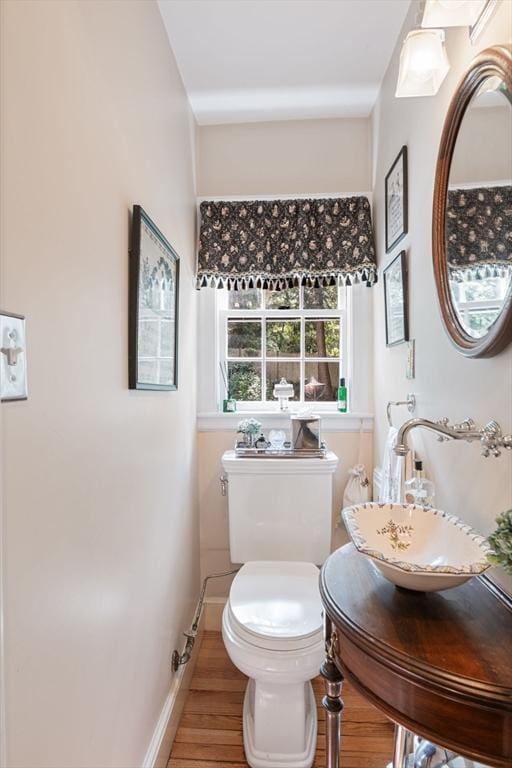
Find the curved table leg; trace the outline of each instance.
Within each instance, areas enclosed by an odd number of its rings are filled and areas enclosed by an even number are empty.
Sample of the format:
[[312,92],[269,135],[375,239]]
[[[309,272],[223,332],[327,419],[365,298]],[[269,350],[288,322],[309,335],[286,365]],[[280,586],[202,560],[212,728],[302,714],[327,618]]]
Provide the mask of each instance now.
[[326,713],[326,768],[338,768],[339,763],[341,740],[341,715],[343,708],[343,703],[341,698],[343,678],[342,674],[334,662],[333,650],[336,640],[336,635],[330,621],[326,616],[325,623],[326,658],[320,669],[320,673],[324,679],[326,694],[321,701]]

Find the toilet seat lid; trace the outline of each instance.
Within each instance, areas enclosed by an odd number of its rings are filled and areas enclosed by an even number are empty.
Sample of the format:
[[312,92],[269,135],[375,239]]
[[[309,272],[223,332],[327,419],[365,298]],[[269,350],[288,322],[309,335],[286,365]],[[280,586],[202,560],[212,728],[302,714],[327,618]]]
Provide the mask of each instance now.
[[299,562],[265,561],[247,563],[240,570],[234,580],[230,591],[229,602],[232,616],[245,631],[257,636],[279,641],[305,639],[318,633],[322,625],[322,606],[318,587],[319,571],[315,564]]

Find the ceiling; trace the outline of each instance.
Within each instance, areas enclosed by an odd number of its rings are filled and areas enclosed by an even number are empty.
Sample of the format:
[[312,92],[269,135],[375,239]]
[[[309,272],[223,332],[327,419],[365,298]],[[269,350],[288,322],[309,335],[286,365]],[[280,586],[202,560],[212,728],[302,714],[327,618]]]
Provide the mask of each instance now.
[[402,25],[410,5],[410,0],[159,0],[159,7],[198,124],[212,124],[289,119],[367,116],[371,110]]

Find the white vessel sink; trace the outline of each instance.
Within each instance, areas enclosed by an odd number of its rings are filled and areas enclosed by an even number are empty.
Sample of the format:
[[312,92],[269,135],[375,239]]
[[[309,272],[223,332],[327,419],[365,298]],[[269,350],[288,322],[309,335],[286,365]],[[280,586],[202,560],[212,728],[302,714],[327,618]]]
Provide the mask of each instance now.
[[372,560],[385,577],[398,586],[419,591],[436,591],[454,587],[485,571],[490,566],[485,555],[491,550],[484,538],[477,533],[460,519],[443,511],[407,504],[395,504],[366,503],[345,508],[342,513],[348,531],[358,551]]

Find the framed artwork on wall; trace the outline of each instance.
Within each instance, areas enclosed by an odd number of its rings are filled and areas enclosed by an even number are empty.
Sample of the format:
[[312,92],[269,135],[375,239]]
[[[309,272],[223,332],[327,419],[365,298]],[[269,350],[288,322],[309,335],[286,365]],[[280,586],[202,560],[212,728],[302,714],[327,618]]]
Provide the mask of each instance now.
[[25,316],[0,311],[0,398],[2,402],[18,400],[26,400],[28,395],[27,390],[26,338],[25,329]]
[[408,178],[407,147],[403,146],[385,178],[385,220],[386,252],[389,253],[396,244],[407,234],[408,228]]
[[129,387],[133,389],[156,390],[177,390],[178,338],[179,258],[176,252],[139,204],[133,207],[132,228],[132,247],[130,253],[129,308]]
[[406,251],[401,251],[384,270],[385,323],[386,331],[386,346],[392,346],[406,342],[409,338],[408,318],[407,273]]

